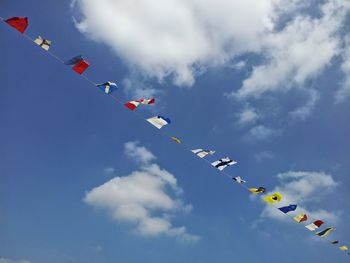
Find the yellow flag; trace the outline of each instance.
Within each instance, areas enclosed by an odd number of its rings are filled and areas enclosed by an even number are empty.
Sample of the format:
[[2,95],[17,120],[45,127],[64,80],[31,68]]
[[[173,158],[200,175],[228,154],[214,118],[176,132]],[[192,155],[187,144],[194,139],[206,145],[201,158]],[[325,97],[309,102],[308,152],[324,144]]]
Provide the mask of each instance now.
[[348,247],[346,246],[342,246],[338,248],[343,251],[347,251],[348,249]]
[[298,215],[293,218],[296,222],[300,223],[306,221],[308,218],[306,214],[300,214]]
[[282,198],[282,197],[281,193],[277,192],[273,194],[265,197],[262,199],[265,201],[269,204],[272,204],[276,202],[280,202]]
[[172,136],[170,138],[177,143],[179,143],[180,145],[181,141],[179,138]]
[[260,188],[249,188],[249,191],[254,194],[258,194],[263,193],[267,190],[263,187],[258,187]]

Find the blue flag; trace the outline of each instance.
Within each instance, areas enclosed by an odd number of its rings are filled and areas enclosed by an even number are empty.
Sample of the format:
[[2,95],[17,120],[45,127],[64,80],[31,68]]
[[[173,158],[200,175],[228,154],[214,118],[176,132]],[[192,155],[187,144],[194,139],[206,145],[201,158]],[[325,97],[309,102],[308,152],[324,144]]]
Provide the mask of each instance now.
[[295,211],[297,207],[297,205],[295,204],[291,204],[291,205],[278,208],[278,209],[284,213],[289,213],[287,212]]
[[79,61],[83,60],[82,56],[80,55],[77,56],[65,62],[66,65],[73,65],[79,62]]

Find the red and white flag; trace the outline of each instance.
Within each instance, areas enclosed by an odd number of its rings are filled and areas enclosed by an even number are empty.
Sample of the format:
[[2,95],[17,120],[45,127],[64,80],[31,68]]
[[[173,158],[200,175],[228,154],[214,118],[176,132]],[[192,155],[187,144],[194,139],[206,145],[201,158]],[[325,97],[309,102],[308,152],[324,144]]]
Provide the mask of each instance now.
[[155,99],[153,98],[149,98],[151,99],[141,99],[133,101],[128,102],[124,104],[125,106],[131,110],[135,110],[140,104],[143,104],[148,105],[153,104],[155,103]]

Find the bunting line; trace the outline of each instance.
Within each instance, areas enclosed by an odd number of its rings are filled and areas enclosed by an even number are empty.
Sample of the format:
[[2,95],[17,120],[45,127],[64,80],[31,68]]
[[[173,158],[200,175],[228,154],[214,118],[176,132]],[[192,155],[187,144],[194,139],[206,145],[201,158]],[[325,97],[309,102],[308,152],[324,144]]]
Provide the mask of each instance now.
[[[241,187],[246,190],[250,193],[254,193],[251,189],[245,185],[246,182],[239,176],[233,177],[225,171],[223,169],[228,166],[236,164],[235,161],[228,158],[223,158],[216,161],[214,163],[218,162],[217,164],[213,165],[213,162],[208,161],[205,156],[200,158],[210,166],[216,168],[216,170],[231,180],[233,180]],[[290,206],[280,207],[276,205],[283,197],[280,193],[276,193],[270,196],[266,195],[261,197],[261,199],[269,203],[273,207],[281,212],[295,222],[297,217],[287,213],[297,210],[297,205],[292,204],[288,205]],[[321,220],[309,217],[305,215],[306,219],[302,221],[297,221],[300,225],[313,231],[320,227],[320,226],[314,224],[319,221],[323,222]],[[156,126],[161,134],[169,139],[169,138],[176,142],[187,152],[194,152],[187,147],[181,140],[174,136],[170,135],[166,132],[157,126],[153,124],[153,126]],[[315,234],[321,237],[325,237],[327,238],[323,238],[332,244],[338,244],[340,241],[326,237],[329,233],[336,229],[333,227],[326,227],[326,228]],[[45,48],[45,52],[49,54],[53,58],[57,61],[64,65],[65,65],[65,61],[56,55],[51,51]],[[96,88],[98,84],[92,80],[83,73],[78,73],[83,79],[92,85]],[[125,109],[125,102],[123,102],[118,98],[109,92],[108,95],[113,99]],[[129,110],[138,118],[148,123],[149,125],[149,120],[144,117],[138,112],[133,110]],[[20,31],[25,38],[35,44],[35,40],[28,35],[24,32],[26,28],[24,28],[23,32],[16,28],[19,32]],[[263,193],[267,190],[263,186],[256,189],[263,192],[256,192],[256,194]],[[348,247],[344,245],[337,247],[342,251],[348,251]],[[306,225],[300,223],[306,221],[315,223]],[[5,19],[0,16],[0,20],[6,24],[8,24]],[[315,228],[310,225],[315,225]]]

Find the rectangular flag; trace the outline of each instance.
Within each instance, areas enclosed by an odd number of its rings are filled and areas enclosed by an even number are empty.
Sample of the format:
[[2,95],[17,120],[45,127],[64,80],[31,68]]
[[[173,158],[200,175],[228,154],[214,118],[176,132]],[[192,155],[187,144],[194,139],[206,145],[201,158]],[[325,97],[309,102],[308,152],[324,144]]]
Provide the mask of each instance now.
[[278,209],[284,213],[289,213],[287,212],[295,211],[297,207],[297,205],[295,204],[290,204],[290,205],[278,208]]
[[133,101],[128,102],[123,105],[125,106],[131,110],[135,110],[140,104],[149,105],[153,104],[155,103],[155,99],[153,98],[149,98],[151,99],[141,99]]
[[316,235],[321,236],[319,237],[324,237],[328,235],[328,234],[334,230],[336,229],[332,227],[328,227],[330,228],[327,228],[321,231],[316,233]]
[[45,50],[48,51],[51,45],[51,41],[49,40],[44,39],[40,36],[38,36],[34,41],[34,42]]
[[300,214],[298,215],[293,218],[296,222],[300,223],[306,221],[307,221],[308,218],[306,214]]
[[208,155],[210,155],[208,154],[212,155],[216,152],[211,150],[209,151],[210,150],[197,149],[193,149],[195,150],[190,150],[194,153],[198,156],[198,157],[203,158]]
[[171,120],[168,118],[161,116],[157,116],[147,119],[147,121],[157,128],[160,129],[164,126],[171,123]]
[[313,231],[320,227],[324,222],[321,220],[318,220],[314,221],[314,222],[310,224],[305,226],[305,227],[311,231]]
[[218,160],[211,163],[211,165],[215,167],[219,170],[221,171],[227,167],[233,165],[237,163],[236,161],[229,159],[231,158],[225,157],[227,158],[223,158]]

